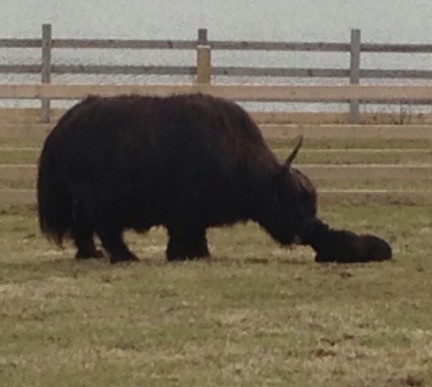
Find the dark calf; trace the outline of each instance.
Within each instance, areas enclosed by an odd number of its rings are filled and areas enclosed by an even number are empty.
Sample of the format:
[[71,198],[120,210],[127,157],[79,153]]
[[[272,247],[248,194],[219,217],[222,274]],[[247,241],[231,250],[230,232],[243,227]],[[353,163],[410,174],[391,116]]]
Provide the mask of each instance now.
[[358,262],[381,261],[392,259],[392,250],[389,244],[381,238],[370,234],[362,234],[358,235],[352,232],[344,230],[334,230],[323,223],[320,225],[311,227],[312,233],[306,232],[302,242],[309,245],[316,251],[315,262],[328,262],[351,263]]

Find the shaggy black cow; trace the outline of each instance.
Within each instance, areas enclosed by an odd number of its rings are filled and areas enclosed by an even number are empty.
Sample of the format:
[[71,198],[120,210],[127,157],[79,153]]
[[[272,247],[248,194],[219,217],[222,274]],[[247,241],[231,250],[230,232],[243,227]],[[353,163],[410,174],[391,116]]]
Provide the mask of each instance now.
[[316,251],[315,262],[330,262],[347,263],[377,261],[382,261],[392,259],[392,250],[389,244],[381,238],[370,234],[362,234],[358,235],[350,231],[332,229],[324,223],[317,220],[312,220],[313,225],[308,232],[305,227],[303,234],[303,242],[311,246]]
[[300,141],[284,163],[280,163],[266,144],[257,126],[246,112],[238,105],[223,99],[200,94],[164,97],[121,96],[108,98],[90,97],[74,106],[62,117],[46,139],[39,162],[37,192],[39,221],[42,232],[60,245],[65,237],[71,237],[77,248],[77,258],[100,257],[93,238],[96,233],[113,262],[136,260],[135,256],[124,243],[122,234],[125,229],[144,231],[156,225],[166,226],[169,238],[166,254],[169,261],[209,256],[206,235],[207,227],[230,225],[240,221],[252,220],[258,222],[274,239],[284,245],[291,244],[302,232],[305,222],[316,217],[316,192],[308,178],[290,166],[300,147]]

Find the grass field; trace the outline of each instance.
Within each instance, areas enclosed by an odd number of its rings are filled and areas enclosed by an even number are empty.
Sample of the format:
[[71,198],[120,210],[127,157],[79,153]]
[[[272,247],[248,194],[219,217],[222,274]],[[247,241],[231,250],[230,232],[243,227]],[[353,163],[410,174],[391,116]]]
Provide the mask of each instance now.
[[[312,249],[305,247],[281,248],[254,224],[211,230],[208,235],[213,256],[211,260],[171,264],[165,262],[166,235],[163,229],[156,229],[145,235],[127,234],[128,243],[141,259],[137,264],[111,266],[106,259],[83,262],[76,261],[71,246],[59,251],[40,236],[33,206],[12,206],[0,202],[0,386],[258,386],[368,386],[373,387],[432,386],[432,211],[431,207],[394,205],[348,205],[344,202],[321,207],[321,217],[334,227],[376,233],[392,243],[395,258],[391,262],[345,265],[314,263]],[[303,163],[431,163],[431,140],[375,140],[307,140],[297,160],[299,168]],[[40,141],[27,136],[1,139],[0,164],[35,163]],[[364,188],[431,189],[430,175],[423,180],[319,180],[318,188]],[[0,188],[34,188],[33,180],[0,179]],[[271,140],[270,144],[280,158],[285,158],[292,148],[292,141]],[[11,146],[30,147],[17,151],[6,149]],[[373,150],[365,153],[359,149]]]
[[210,261],[167,264],[164,257],[166,238],[163,229],[156,229],[145,235],[127,234],[127,240],[142,260],[137,264],[111,266],[106,259],[79,263],[72,258],[74,253],[69,245],[62,252],[46,242],[38,233],[35,213],[30,210],[5,211],[0,218],[1,245],[0,270],[1,315],[0,320],[0,384],[6,386],[385,386],[432,386],[432,290],[431,283],[432,219],[430,207],[370,206],[333,206],[322,209],[322,217],[334,226],[377,233],[390,241],[394,249],[395,261],[381,263],[342,265],[313,263],[313,251],[306,247],[282,249],[254,224],[240,225],[233,228],[212,230],[209,235],[213,257]]

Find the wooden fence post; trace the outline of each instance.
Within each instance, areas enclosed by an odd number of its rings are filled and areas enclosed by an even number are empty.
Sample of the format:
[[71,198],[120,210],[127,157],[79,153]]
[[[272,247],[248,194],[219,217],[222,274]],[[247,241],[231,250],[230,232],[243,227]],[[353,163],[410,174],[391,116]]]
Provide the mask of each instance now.
[[196,80],[198,84],[211,84],[211,47],[208,45],[197,45],[197,76]]
[[201,28],[198,31],[198,45],[206,45],[207,43],[207,29]]
[[198,84],[211,84],[211,49],[207,42],[207,29],[203,28],[198,29],[197,46],[197,78],[196,80]]
[[[51,57],[52,35],[52,31],[51,24],[42,24],[42,55],[41,78],[41,83],[44,84],[50,83],[51,79]],[[45,123],[50,121],[50,99],[46,98],[41,98],[41,109],[40,120]]]
[[[350,61],[350,84],[359,84],[360,78],[360,61],[361,39],[361,31],[358,29],[351,29],[351,38]],[[350,114],[349,118],[351,123],[359,123],[360,119],[359,106],[359,100],[350,100]]]

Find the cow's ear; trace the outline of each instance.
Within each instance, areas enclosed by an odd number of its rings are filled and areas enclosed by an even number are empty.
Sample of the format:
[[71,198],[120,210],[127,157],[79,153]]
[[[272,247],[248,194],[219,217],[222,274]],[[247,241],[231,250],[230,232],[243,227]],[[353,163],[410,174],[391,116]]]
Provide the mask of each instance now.
[[303,141],[303,135],[299,135],[296,139],[296,144],[290,155],[289,155],[284,163],[284,165],[286,168],[290,168],[291,164],[295,158],[302,145]]

